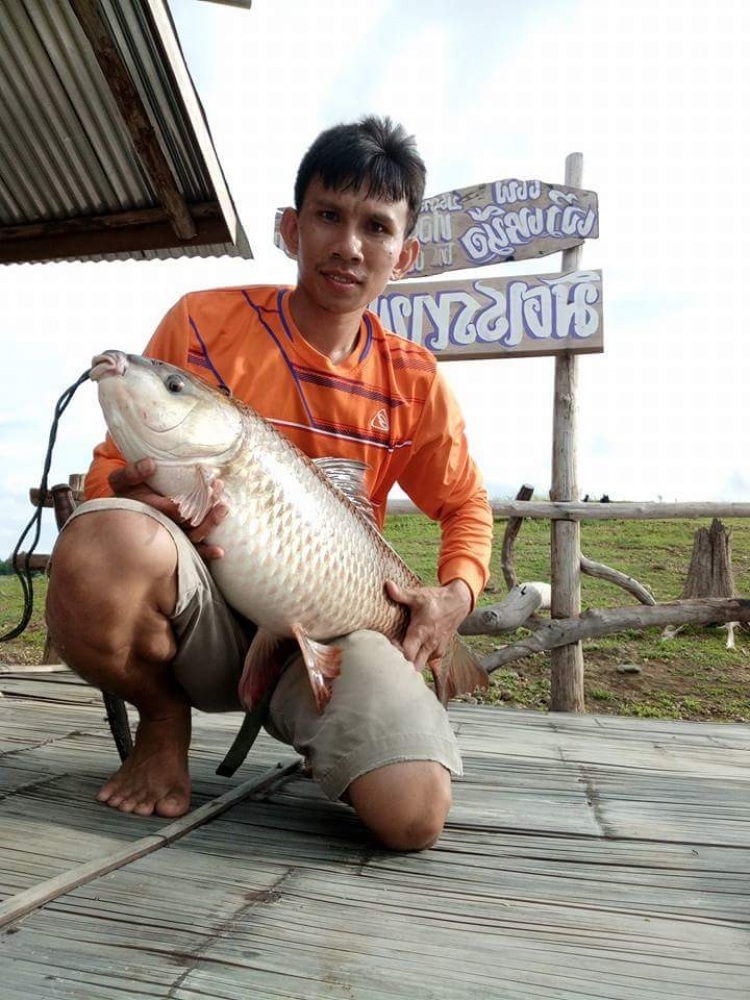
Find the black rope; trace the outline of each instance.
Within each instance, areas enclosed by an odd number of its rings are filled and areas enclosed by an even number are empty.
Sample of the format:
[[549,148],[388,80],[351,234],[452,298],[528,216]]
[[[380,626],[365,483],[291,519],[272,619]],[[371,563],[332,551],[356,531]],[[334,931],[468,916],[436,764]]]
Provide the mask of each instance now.
[[[29,561],[39,541],[44,504],[48,494],[48,477],[60,418],[69,404],[73,396],[82,383],[90,378],[88,370],[77,379],[75,383],[66,389],[57,402],[51,426],[44,466],[39,488],[38,505],[31,519],[22,533],[11,557],[13,568],[21,584],[24,602],[22,617],[18,624],[0,636],[0,642],[12,640],[20,635],[28,625],[33,611],[33,579]],[[27,537],[33,530],[34,534],[30,547],[25,554],[22,566],[18,566],[18,556]]]

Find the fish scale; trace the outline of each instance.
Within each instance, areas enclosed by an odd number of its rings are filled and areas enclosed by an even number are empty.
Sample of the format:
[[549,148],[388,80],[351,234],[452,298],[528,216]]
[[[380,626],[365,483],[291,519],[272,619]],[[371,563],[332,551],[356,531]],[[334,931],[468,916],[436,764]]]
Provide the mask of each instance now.
[[[173,499],[182,515],[194,525],[202,522],[216,501],[212,483],[221,480],[227,514],[207,535],[206,543],[222,547],[224,555],[208,565],[226,602],[259,627],[244,666],[239,695],[248,707],[257,702],[274,682],[280,668],[284,640],[298,641],[320,710],[330,697],[330,683],[338,674],[340,651],[321,644],[360,629],[372,629],[397,642],[404,636],[409,611],[386,596],[385,584],[388,579],[407,589],[421,585],[419,580],[379,532],[368,512],[360,463],[329,459],[317,465],[250,407],[226,396],[183,370],[157,360],[110,350],[93,358],[91,376],[98,383],[100,403],[111,435],[127,462],[154,457],[157,471],[148,483],[155,491]],[[449,662],[431,666],[440,700],[487,685],[487,676],[465,645],[455,641]]]
[[[375,629],[392,638],[400,638],[407,620],[403,608],[390,602],[382,589],[388,577],[409,588],[420,582],[355,506],[321,474],[312,461],[298,462],[300,453],[268,424],[269,431],[259,445],[219,471],[230,513],[213,531],[209,540],[225,549],[225,557],[211,566],[216,582],[230,604],[259,625],[279,635],[292,636],[291,625],[298,622],[313,639],[324,640],[363,628]],[[290,464],[295,459],[297,476],[280,482],[274,476],[278,463],[268,461],[269,452]],[[253,490],[241,488],[251,482]]]

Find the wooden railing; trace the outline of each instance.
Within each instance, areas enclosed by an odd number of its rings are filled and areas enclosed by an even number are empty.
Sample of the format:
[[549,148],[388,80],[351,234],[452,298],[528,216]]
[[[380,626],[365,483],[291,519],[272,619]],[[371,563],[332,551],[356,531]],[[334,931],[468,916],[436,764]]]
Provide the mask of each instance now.
[[[750,601],[733,596],[710,596],[657,604],[646,588],[625,574],[587,559],[581,552],[574,571],[606,579],[634,595],[640,602],[639,606],[592,610],[571,615],[556,614],[554,598],[555,576],[552,572],[552,588],[546,583],[518,583],[513,566],[512,548],[524,518],[557,521],[641,520],[750,517],[750,503],[712,502],[554,502],[520,498],[533,496],[533,488],[524,485],[515,500],[492,502],[493,517],[498,521],[507,520],[501,560],[502,569],[509,592],[503,600],[495,604],[478,607],[462,624],[459,630],[464,635],[500,635],[524,626],[533,634],[497,650],[484,659],[483,664],[489,673],[517,659],[545,650],[552,652],[566,646],[581,643],[583,639],[607,635],[634,628],[677,627],[687,624],[727,624],[731,630],[736,623],[750,624]],[[553,711],[582,711],[575,693],[583,686],[583,657],[575,666],[576,679],[570,683],[553,685],[549,708]],[[419,513],[409,500],[394,499],[387,504],[388,513],[393,515]],[[535,613],[541,609],[551,610],[551,619],[539,618]]]

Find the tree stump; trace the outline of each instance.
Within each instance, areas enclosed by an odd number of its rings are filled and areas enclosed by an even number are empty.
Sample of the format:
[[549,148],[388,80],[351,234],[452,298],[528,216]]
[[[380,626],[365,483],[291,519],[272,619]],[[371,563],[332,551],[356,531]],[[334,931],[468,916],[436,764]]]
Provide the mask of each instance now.
[[695,533],[693,549],[686,582],[681,597],[682,599],[703,598],[733,598],[737,596],[731,561],[731,530],[727,530],[719,519],[714,518],[709,529],[701,528]]

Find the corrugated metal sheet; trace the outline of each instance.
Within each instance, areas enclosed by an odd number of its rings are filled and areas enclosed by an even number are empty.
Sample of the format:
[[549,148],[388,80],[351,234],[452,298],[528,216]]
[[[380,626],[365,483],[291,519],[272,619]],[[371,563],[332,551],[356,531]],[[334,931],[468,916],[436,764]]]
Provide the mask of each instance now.
[[[48,239],[51,259],[122,259],[226,254],[251,258],[249,245],[236,215],[164,0],[0,0],[0,250],[6,263],[17,246],[17,260],[46,258],[22,254],[27,238]],[[139,97],[172,176],[175,192],[182,196],[191,215],[193,206],[202,206],[204,218],[212,213],[223,221],[226,239],[207,243],[199,225],[196,239],[160,239],[148,225],[165,220],[163,201],[139,152],[135,138],[76,13],[83,6],[99,14]],[[64,232],[69,248],[71,235],[87,239],[88,254],[54,252],[55,238]],[[141,224],[138,213],[149,212]],[[138,229],[145,237],[139,246]]]

